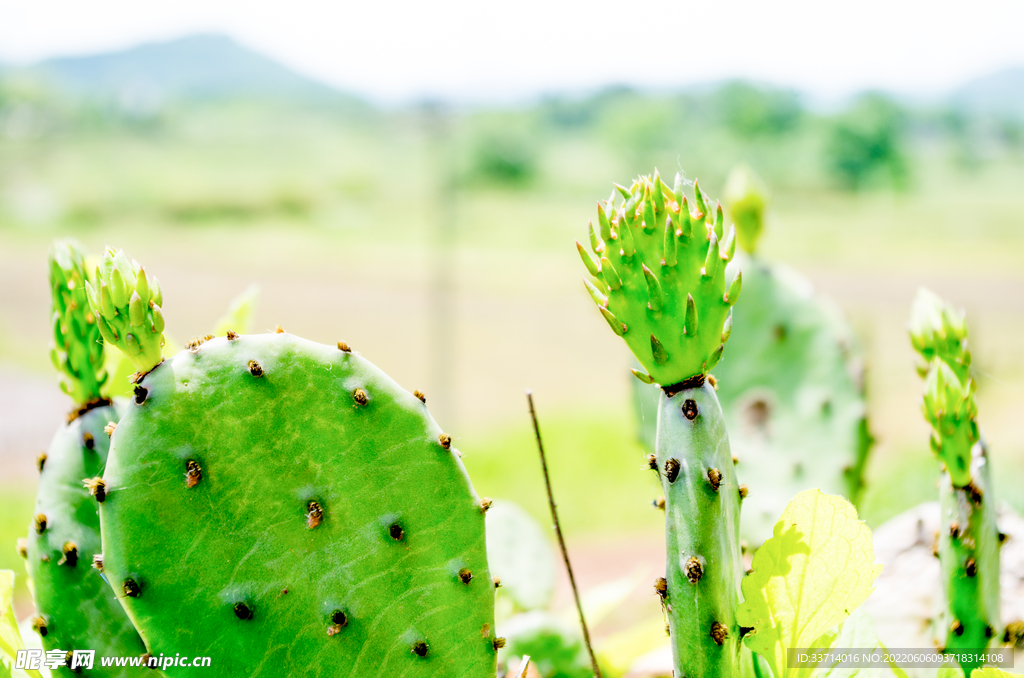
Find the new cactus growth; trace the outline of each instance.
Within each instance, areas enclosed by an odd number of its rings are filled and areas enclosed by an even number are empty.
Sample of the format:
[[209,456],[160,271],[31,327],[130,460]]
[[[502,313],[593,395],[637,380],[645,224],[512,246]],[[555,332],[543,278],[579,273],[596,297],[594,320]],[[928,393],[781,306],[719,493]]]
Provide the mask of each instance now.
[[[862,361],[852,331],[834,302],[815,292],[809,280],[788,267],[765,260],[755,252],[769,198],[762,182],[749,168],[739,167],[730,174],[726,190],[726,205],[735,225],[740,249],[735,260],[743,271],[743,299],[733,308],[733,328],[730,340],[730,359],[716,366],[717,393],[730,435],[730,446],[738,461],[736,472],[741,483],[757,484],[744,503],[740,537],[755,548],[772,535],[776,519],[796,492],[813,487],[857,501],[863,487],[863,475],[871,442],[867,424]],[[650,447],[653,440],[653,413],[657,396],[654,389],[636,385],[645,431],[642,437]]]
[[[910,329],[911,343],[924,362],[920,368],[926,380],[922,411],[932,427],[931,446],[943,468],[940,486],[940,498],[943,526],[939,534],[938,552],[946,595],[939,626],[940,637],[948,651],[985,649],[1001,634],[999,578],[1000,574],[1000,541],[987,452],[977,421],[977,408],[974,396],[975,384],[970,374],[970,354],[967,347],[967,329],[964,317],[927,290],[921,290],[914,304]],[[982,664],[973,658],[960,661],[966,675]]]
[[[207,656],[224,676],[294,675],[371,677],[379,675],[493,677],[500,640],[494,633],[494,590],[486,559],[483,502],[476,496],[451,438],[431,418],[421,397],[407,392],[344,343],[328,347],[283,332],[247,336],[228,331],[226,336],[191,342],[186,350],[164,361],[146,347],[160,344],[155,314],[127,327],[119,304],[106,304],[94,293],[94,309],[104,317],[117,345],[136,357],[140,373],[134,398],[112,437],[110,459],[103,476],[107,497],[101,505],[105,571],[152,654]],[[100,271],[106,285],[128,258],[109,252]],[[125,298],[145,298],[122,271]],[[203,673],[189,667],[169,667],[171,676]],[[138,331],[137,343],[125,338]]]
[[732,261],[736,232],[725,229],[722,207],[710,203],[695,183],[693,212],[683,192],[683,180],[678,175],[671,189],[656,174],[640,178],[629,188],[616,186],[624,201],[617,205],[615,195],[598,205],[598,227],[591,226],[591,253],[577,243],[583,262],[594,279],[586,281],[588,289],[614,332],[623,338],[647,373],[634,371],[643,382],[660,384],[655,463],[665,492],[667,564],[663,599],[669,622],[676,675],[697,678],[734,675],[740,664],[740,629],[735,620],[742,570],[738,536],[741,493],[735,474],[721,409],[706,373],[718,363],[730,331],[730,311],[740,292],[741,276]]
[[[100,526],[96,499],[104,488],[93,480],[102,475],[109,447],[108,428],[115,425],[119,416],[114,406],[99,396],[107,377],[103,369],[102,347],[97,322],[86,301],[86,273],[83,254],[73,241],[58,241],[50,251],[50,281],[53,294],[54,346],[50,355],[62,376],[61,388],[75,401],[68,423],[57,431],[47,452],[39,458],[40,476],[33,523],[27,538],[26,567],[32,579],[37,613],[37,626],[47,649],[99,649],[111,655],[140,655],[144,650],[142,642],[99,570],[94,567],[94,560],[100,553]],[[97,667],[96,675],[120,675],[125,669]]]

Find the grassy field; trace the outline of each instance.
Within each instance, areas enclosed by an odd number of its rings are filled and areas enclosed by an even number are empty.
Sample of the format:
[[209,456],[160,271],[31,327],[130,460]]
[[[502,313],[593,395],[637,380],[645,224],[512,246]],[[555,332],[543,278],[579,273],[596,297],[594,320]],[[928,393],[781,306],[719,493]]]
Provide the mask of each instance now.
[[[597,200],[640,171],[686,169],[712,196],[720,195],[725,174],[736,161],[750,161],[776,189],[762,255],[800,269],[845,309],[868,356],[871,426],[877,437],[862,514],[872,525],[935,495],[935,472],[919,407],[920,385],[904,326],[916,288],[923,283],[967,309],[979,379],[981,420],[994,453],[998,496],[1024,511],[1024,433],[1017,414],[1024,390],[1024,163],[998,154],[968,169],[953,160],[948,145],[930,138],[912,140],[910,187],[846,192],[830,186],[817,155],[822,143],[815,124],[793,138],[738,141],[719,129],[682,129],[665,137],[653,121],[615,127],[615,114],[585,131],[545,127],[532,111],[469,114],[441,124],[399,112],[377,120],[336,121],[327,113],[220,106],[182,114],[156,129],[95,131],[0,142],[0,366],[30,381],[51,380],[45,252],[52,238],[72,234],[97,253],[105,243],[127,249],[163,282],[168,332],[179,342],[207,333],[233,296],[255,281],[262,291],[256,315],[257,332],[277,326],[323,343],[343,339],[406,387],[425,390],[433,413],[455,436],[480,495],[514,499],[543,519],[546,509],[523,391],[534,390],[566,529],[577,540],[660,533],[659,515],[649,505],[657,490],[644,467],[629,403],[629,355],[605,325],[584,291],[573,239],[583,239]],[[45,446],[61,414],[52,407],[28,414],[0,413],[1,430],[14,431],[0,460],[0,567],[22,571],[12,546],[31,518],[34,455]],[[481,149],[499,129],[534,148],[529,176],[500,181],[479,171]]]

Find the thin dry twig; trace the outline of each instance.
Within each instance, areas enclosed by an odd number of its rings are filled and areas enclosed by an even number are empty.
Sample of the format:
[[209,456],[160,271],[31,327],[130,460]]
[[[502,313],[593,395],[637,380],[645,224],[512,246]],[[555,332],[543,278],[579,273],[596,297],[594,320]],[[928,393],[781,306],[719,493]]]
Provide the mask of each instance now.
[[560,549],[566,568],[578,613],[586,646],[596,678],[603,678],[593,649],[578,590],[560,525],[550,480],[546,458],[531,391],[526,391],[529,408],[542,466],[549,505]]

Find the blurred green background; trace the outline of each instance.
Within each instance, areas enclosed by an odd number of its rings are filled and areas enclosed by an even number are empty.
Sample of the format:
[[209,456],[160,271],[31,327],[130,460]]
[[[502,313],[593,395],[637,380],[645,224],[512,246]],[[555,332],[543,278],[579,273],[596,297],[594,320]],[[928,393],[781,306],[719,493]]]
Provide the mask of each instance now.
[[[53,237],[73,235],[97,253],[106,244],[124,248],[162,280],[168,331],[179,342],[208,332],[234,296],[254,281],[262,288],[255,319],[259,331],[283,328],[325,344],[343,339],[409,389],[422,389],[436,418],[454,435],[479,494],[515,500],[546,522],[542,482],[523,391],[534,391],[562,517],[586,585],[631,571],[630,558],[658,566],[662,517],[649,504],[658,493],[635,439],[626,348],[606,328],[584,290],[574,239],[584,239],[598,200],[639,173],[680,171],[717,197],[733,164],[746,161],[762,175],[774,192],[762,254],[799,269],[846,311],[868,360],[871,426],[876,438],[862,514],[872,526],[936,494],[934,468],[919,407],[920,386],[905,329],[911,298],[923,284],[967,309],[979,385],[980,415],[995,460],[998,497],[1024,511],[1024,340],[1024,71],[1006,71],[931,101],[909,101],[869,92],[832,108],[809,107],[799,93],[735,80],[664,93],[613,87],[585,96],[544,98],[508,107],[452,107],[433,102],[384,109],[310,81],[222,37],[205,35],[110,55],[50,61],[36,67],[0,70],[0,567],[24,571],[13,544],[28,529],[34,493],[35,460],[69,408],[50,366],[46,251]],[[161,89],[140,74],[157,73]]]

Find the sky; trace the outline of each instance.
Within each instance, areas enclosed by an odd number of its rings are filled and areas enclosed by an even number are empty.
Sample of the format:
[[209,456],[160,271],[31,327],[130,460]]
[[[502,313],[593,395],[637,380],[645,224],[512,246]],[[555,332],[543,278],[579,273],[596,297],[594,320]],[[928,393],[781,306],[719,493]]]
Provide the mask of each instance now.
[[796,88],[819,100],[838,99],[864,89],[879,88],[910,96],[935,96],[973,78],[1007,67],[1024,65],[1024,1],[993,0],[909,2],[898,0],[705,0],[698,2],[639,0],[633,2],[538,0],[491,2],[480,0],[388,1],[241,0],[177,0],[157,3],[123,0],[0,0],[0,62],[24,64],[49,57],[97,53],[204,31],[223,32],[305,74],[380,102],[401,102],[430,97],[466,101],[514,101],[549,93],[587,92],[612,83],[666,89],[736,76]]

